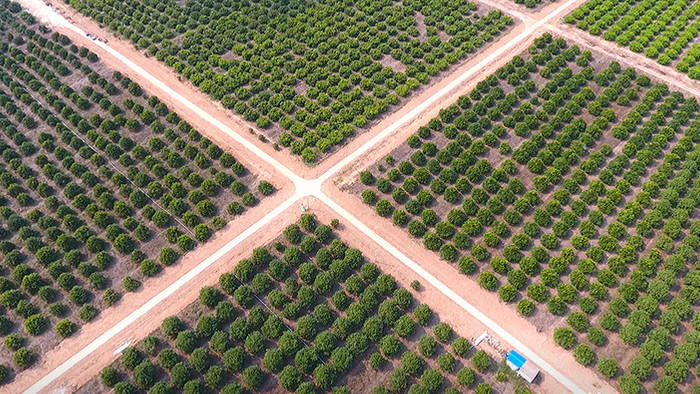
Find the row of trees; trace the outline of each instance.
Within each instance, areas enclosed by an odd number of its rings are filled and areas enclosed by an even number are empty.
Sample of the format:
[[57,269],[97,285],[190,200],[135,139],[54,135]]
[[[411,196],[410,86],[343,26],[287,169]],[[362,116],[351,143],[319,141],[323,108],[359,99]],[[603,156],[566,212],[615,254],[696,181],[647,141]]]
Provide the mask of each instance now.
[[[684,54],[685,49],[693,40],[700,29],[700,22],[695,19],[700,11],[700,5],[686,0],[680,0],[667,3],[660,3],[652,1],[642,1],[633,5],[622,1],[596,1],[588,1],[564,19],[568,22],[595,35],[600,35],[608,41],[614,41],[621,46],[626,46],[634,52],[644,52],[646,56],[655,59],[662,65],[669,65]],[[678,71],[687,72],[695,65],[696,57],[686,54],[676,66]]]

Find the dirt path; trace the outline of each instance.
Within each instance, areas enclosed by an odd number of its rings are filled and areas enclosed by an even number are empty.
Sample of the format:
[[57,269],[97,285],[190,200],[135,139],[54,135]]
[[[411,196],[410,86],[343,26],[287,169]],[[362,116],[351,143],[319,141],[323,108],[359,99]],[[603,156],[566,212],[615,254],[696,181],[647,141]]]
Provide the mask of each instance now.
[[[507,305],[499,301],[494,293],[490,293],[479,287],[475,281],[459,273],[454,265],[440,260],[435,254],[413,241],[407,233],[397,230],[391,223],[381,220],[372,220],[366,224],[373,233],[390,235],[385,238],[390,245],[409,256],[438,281],[469,303],[479,311],[488,311],[488,316],[497,326],[508,328],[506,333],[500,333],[496,327],[488,328],[515,346],[519,352],[537,363],[546,375],[545,379],[562,381],[569,380],[572,384],[565,387],[574,392],[589,392],[612,393],[618,392],[606,382],[599,379],[592,370],[578,363],[570,352],[559,347],[552,339],[554,326],[540,332],[525,318],[520,316]],[[323,190],[329,197],[356,218],[375,215],[373,211],[352,195],[345,193],[326,183]],[[509,338],[509,333],[517,333],[517,338]],[[554,376],[558,373],[564,375],[564,379]],[[380,244],[385,253],[387,246]],[[519,347],[517,341],[522,342],[523,346]],[[368,234],[364,233],[363,237],[368,238]],[[461,304],[459,309],[466,309]],[[439,290],[445,295],[444,289]]]
[[[164,318],[175,314],[197,298],[201,287],[215,284],[222,273],[230,271],[237,261],[247,256],[253,248],[270,242],[288,225],[296,221],[299,215],[296,204],[293,205],[280,214],[262,230],[258,231],[201,273],[196,281],[191,281],[173,294],[171,298],[174,302],[161,303],[149,311],[147,316],[137,320],[117,335],[96,349],[95,355],[85,359],[67,371],[61,378],[45,388],[44,392],[55,392],[60,389],[69,392],[80,387],[100,372],[103,367],[114,361],[125,346],[136,343],[159,327]],[[409,288],[410,282],[421,278],[404,268],[402,263],[385,250],[368,238],[355,227],[343,220],[336,232],[345,243],[352,247],[360,249],[367,258],[377,264],[382,270],[395,276],[402,286]],[[451,325],[459,335],[469,339],[481,333],[487,328],[473,316],[466,313],[455,313],[459,306],[427,282],[421,280],[422,290],[415,295],[419,301],[427,304],[440,316],[441,320]],[[534,392],[557,393],[566,390],[560,383],[548,376],[544,376],[534,388]],[[320,201],[313,201],[311,210],[323,222],[328,222],[338,215]],[[67,340],[52,352],[72,352],[72,343]],[[6,388],[11,392],[24,391],[25,387],[16,382]],[[100,325],[113,324],[123,316],[115,315]],[[493,334],[508,349],[503,339]],[[140,305],[137,300],[128,304]],[[182,271],[186,271],[188,267],[178,267]]]
[[[276,167],[287,176],[303,176],[309,169],[300,159],[291,155],[286,150],[276,151],[270,143],[263,143],[257,137],[261,133],[254,124],[246,122],[210,98],[155,57],[148,57],[143,53],[134,48],[132,44],[113,35],[106,29],[101,28],[97,23],[77,12],[64,3],[48,1],[49,7],[40,0],[19,0],[20,4],[31,11],[39,21],[49,24],[56,31],[69,37],[74,43],[85,47],[96,53],[108,67],[127,76],[142,87],[149,94],[156,95],[172,110],[178,113],[180,117],[198,128],[201,134],[223,147],[231,143],[233,139],[238,139],[239,145],[244,145],[255,153],[244,150],[239,155],[244,153],[256,162],[270,162],[267,157],[260,160],[260,156],[267,156],[277,163]],[[84,32],[89,32],[108,41],[105,43],[87,38]],[[61,21],[61,15],[67,22]]]
[[[481,61],[518,36],[522,31],[546,18],[562,4],[554,2],[534,13],[525,13],[527,8],[519,6],[510,0],[486,0],[481,3],[488,6],[501,9],[520,21],[508,33],[489,45],[467,61],[427,87],[419,94],[410,98],[407,102],[368,130],[358,135],[316,166],[308,168],[298,157],[290,155],[286,150],[276,151],[270,143],[263,143],[257,138],[263,133],[254,124],[245,121],[205,95],[200,90],[163,63],[152,57],[147,57],[130,43],[115,36],[95,22],[62,3],[46,1],[70,22],[81,29],[108,40],[108,46],[127,57],[139,66],[155,75],[169,87],[180,93],[202,109],[216,118],[279,162],[304,179],[314,179],[334,168],[342,158],[366,143],[383,130],[433,96],[440,96],[429,109],[429,113],[421,114],[418,119],[429,119],[435,116],[445,104],[454,102],[460,96],[467,93],[472,87],[443,91],[447,86]],[[156,94],[171,108],[180,114],[182,118],[195,125],[202,121],[200,117],[154,85],[152,81],[125,67],[123,63],[105,50],[101,45],[63,24],[57,23],[54,28],[74,41],[94,51],[111,68],[121,72],[142,86],[145,90]],[[202,133],[210,139],[224,145],[230,137],[214,128],[202,128]],[[575,0],[566,9],[556,14],[562,16],[585,1]],[[38,0],[20,0],[20,3],[36,12],[36,4]],[[482,71],[474,79],[478,81],[479,77],[487,75],[498,68],[489,66],[488,71]],[[38,18],[49,23],[52,17]],[[511,57],[507,55],[502,57],[504,63]],[[540,34],[539,29],[534,29],[532,35]],[[521,51],[508,50],[509,53],[517,53]]]
[[[261,221],[278,207],[282,206],[293,197],[294,188],[289,186],[289,181],[280,176],[278,182],[283,182],[284,188],[262,200],[259,205],[247,211],[214,235],[212,239],[186,255],[174,265],[164,270],[161,274],[143,282],[140,290],[134,293],[126,293],[118,303],[98,316],[96,320],[82,326],[75,336],[64,340],[57,346],[47,353],[42,355],[40,363],[31,369],[23,372],[17,376],[13,382],[3,388],[11,393],[24,391],[33,384],[49,374],[71,357],[106,332],[167,289],[189,272],[193,271],[215,253],[242,236],[250,228]],[[207,275],[200,275],[201,281],[209,277],[209,273],[219,272],[226,263],[227,259],[220,259],[204,271]],[[176,308],[184,306],[178,296],[170,298],[168,303],[159,303],[159,307]],[[73,372],[86,369],[82,367],[76,369],[69,374],[64,374],[64,378],[73,379],[77,374]],[[247,239],[240,245],[256,244],[256,238],[251,241]],[[139,324],[144,324],[152,318],[138,319]],[[202,282],[196,281],[188,286],[201,286]],[[255,235],[262,238],[267,232],[263,231]],[[87,365],[92,365],[95,360],[88,360]],[[104,358],[104,352],[100,351],[99,356]],[[127,342],[123,339],[119,344]],[[122,336],[114,338],[129,338]],[[293,210],[299,207],[293,206]]]
[[[85,31],[95,32],[99,27],[90,20],[77,13],[72,17],[63,18],[57,15],[55,10],[47,6],[40,0],[20,0],[20,4],[36,16],[38,20],[49,25],[55,30],[69,37],[75,43],[86,47],[99,55],[101,61],[111,69],[120,72],[136,82],[149,94],[156,95],[172,110],[200,131],[202,135],[215,142],[223,149],[229,151],[250,170],[266,179],[277,172],[277,176],[292,183],[296,174],[284,160],[290,158],[276,151],[268,144],[256,145],[248,139],[260,142],[248,132],[248,124],[232,115],[226,109],[217,105],[195,87],[190,84],[183,83],[180,78],[155,58],[148,58],[133,48],[130,44],[110,35],[105,31],[101,37],[108,37],[109,44],[90,40],[84,35]],[[78,19],[80,29],[69,22],[72,18]],[[275,158],[260,157],[266,155],[271,156],[271,152],[275,154]],[[69,9],[66,5],[59,5],[60,8]]]

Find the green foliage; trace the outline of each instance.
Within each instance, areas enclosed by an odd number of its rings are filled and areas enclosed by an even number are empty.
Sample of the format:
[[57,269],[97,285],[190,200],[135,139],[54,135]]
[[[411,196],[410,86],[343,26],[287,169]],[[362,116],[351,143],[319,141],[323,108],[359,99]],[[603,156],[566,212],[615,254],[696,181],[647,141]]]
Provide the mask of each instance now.
[[407,315],[403,315],[396,322],[394,326],[394,330],[396,334],[403,338],[407,338],[411,336],[415,331],[415,323],[411,317]]
[[122,284],[125,290],[129,292],[132,292],[137,290],[141,285],[140,281],[137,280],[129,276],[128,276],[123,279]]
[[487,353],[482,350],[478,350],[471,358],[472,363],[477,370],[482,373],[487,371],[491,367],[493,362],[491,358]]
[[25,320],[24,327],[28,334],[35,336],[42,334],[46,329],[48,324],[48,320],[43,315],[39,314],[34,315],[30,316]]
[[416,354],[412,352],[405,352],[401,358],[401,369],[410,375],[415,376],[419,376],[423,370],[425,366],[425,361],[421,357]]
[[64,338],[71,336],[78,328],[76,324],[70,320],[66,319],[63,319],[56,324],[55,329],[58,335]]
[[596,369],[602,374],[607,377],[611,378],[617,374],[619,370],[619,366],[616,360],[611,358],[600,358],[596,365]]
[[587,345],[583,344],[579,344],[574,350],[574,355],[577,361],[578,362],[583,365],[589,365],[594,361],[595,355],[593,351]]
[[114,367],[108,366],[101,371],[100,376],[102,382],[105,386],[110,387],[114,387],[118,383],[120,379],[119,372]]
[[376,371],[380,370],[386,365],[387,361],[379,352],[375,352],[370,356],[369,360],[369,364],[372,369]]
[[567,328],[559,327],[554,330],[554,339],[557,344],[562,347],[566,349],[570,349],[574,346],[576,342],[576,338],[572,331]]
[[463,386],[468,387],[472,386],[476,380],[476,373],[472,369],[468,367],[463,367],[457,374],[458,383]]
[[259,388],[262,384],[265,378],[264,372],[260,368],[256,366],[250,366],[243,371],[243,381],[246,386],[251,390],[255,390]]
[[24,347],[17,350],[13,355],[13,360],[16,366],[21,370],[26,369],[33,365],[36,360],[36,354],[29,349]]
[[180,331],[177,335],[175,343],[178,349],[188,354],[192,352],[195,348],[197,343],[197,339],[198,339],[196,335],[193,331],[189,330],[183,330],[185,331]]

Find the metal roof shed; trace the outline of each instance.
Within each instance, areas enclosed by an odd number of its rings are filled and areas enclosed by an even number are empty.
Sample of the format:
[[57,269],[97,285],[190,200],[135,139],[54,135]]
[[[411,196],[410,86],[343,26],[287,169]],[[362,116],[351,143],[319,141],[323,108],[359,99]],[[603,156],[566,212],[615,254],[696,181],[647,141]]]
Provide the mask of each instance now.
[[525,362],[517,372],[519,376],[520,376],[526,380],[530,383],[532,383],[540,372],[539,368],[532,362],[527,359]]
[[521,355],[514,350],[511,350],[507,356],[506,360],[509,367],[513,370],[517,370],[521,368],[526,362],[526,359]]

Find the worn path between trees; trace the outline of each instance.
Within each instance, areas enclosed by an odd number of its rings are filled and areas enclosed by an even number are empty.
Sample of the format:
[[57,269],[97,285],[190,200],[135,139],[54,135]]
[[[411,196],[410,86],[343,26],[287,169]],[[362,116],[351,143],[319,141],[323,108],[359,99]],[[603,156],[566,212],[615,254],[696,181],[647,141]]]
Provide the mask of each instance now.
[[[203,256],[201,261],[170,268],[161,276],[144,283],[144,288],[155,289],[127,295],[122,303],[93,323],[82,328],[79,336],[66,340],[43,357],[41,364],[20,374],[7,388],[10,392],[44,392],[76,389],[116,358],[125,345],[136,342],[158,327],[163,317],[173,314],[194,300],[203,285],[216,282],[219,274],[230,269],[230,262],[269,240],[287,224],[295,221],[299,215],[298,204],[316,200],[327,216],[337,216],[355,237],[368,239],[394,258],[390,264],[404,273],[401,264],[429,284],[427,291],[437,291],[492,332],[537,364],[545,374],[542,388],[548,391],[560,391],[564,388],[575,393],[617,391],[586,368],[576,363],[570,352],[557,348],[551,339],[538,335],[524,335],[535,331],[526,320],[504,306],[491,294],[474,298],[475,284],[451,274],[435,254],[414,250],[391,238],[387,240],[353,214],[353,207],[362,203],[346,196],[334,184],[358,171],[358,166],[366,166],[403,142],[410,133],[470,89],[480,80],[497,69],[523,50],[546,28],[560,25],[560,18],[581,4],[583,0],[557,1],[533,13],[515,5],[507,7],[506,13],[523,19],[514,29],[402,108],[361,136],[308,172],[300,170],[296,161],[285,152],[278,153],[243,132],[251,126],[215,104],[154,59],[146,57],[131,46],[65,6],[59,6],[70,21],[40,0],[20,0],[38,19],[97,53],[108,66],[129,76],[152,94],[157,95],[185,119],[199,128],[204,135],[232,151],[253,169],[285,179],[272,208],[268,204],[252,210],[258,213],[248,217],[247,227],[238,231],[224,231],[223,235],[197,249],[196,256]],[[109,39],[108,43],[92,40],[86,36],[86,31]],[[484,0],[485,4],[500,7],[504,0]],[[505,316],[484,313],[505,310]],[[375,225],[373,218],[362,218]]]

